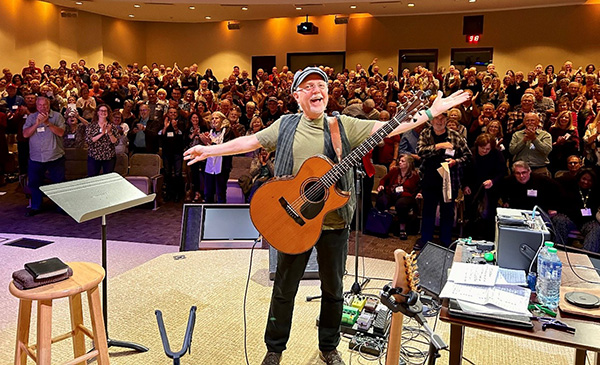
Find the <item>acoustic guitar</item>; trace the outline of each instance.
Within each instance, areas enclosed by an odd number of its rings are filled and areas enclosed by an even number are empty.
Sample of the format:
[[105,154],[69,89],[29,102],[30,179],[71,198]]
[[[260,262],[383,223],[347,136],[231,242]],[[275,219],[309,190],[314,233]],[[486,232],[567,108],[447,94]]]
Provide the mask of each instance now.
[[265,183],[256,191],[250,203],[250,216],[256,228],[265,239],[276,249],[287,254],[299,254],[307,251],[315,245],[321,234],[324,219],[326,214],[339,208],[346,204],[350,197],[350,193],[339,189],[335,184],[351,168],[360,163],[363,156],[376,146],[388,135],[402,123],[411,119],[414,113],[425,107],[425,102],[422,98],[423,92],[419,90],[395,116],[356,148],[339,163],[335,165],[327,156],[317,155],[308,159],[304,162],[296,175],[292,177],[276,177]]
[[[392,284],[392,288],[398,288],[402,290],[399,292],[405,295],[393,294],[394,299],[396,303],[405,303],[408,301],[406,294],[418,291],[419,278],[418,277],[416,255],[414,251],[410,254],[401,249],[396,249],[394,253],[396,268]],[[401,347],[401,343],[403,323],[403,315],[400,311],[392,313],[392,319],[389,333],[386,360],[386,365],[398,365]]]

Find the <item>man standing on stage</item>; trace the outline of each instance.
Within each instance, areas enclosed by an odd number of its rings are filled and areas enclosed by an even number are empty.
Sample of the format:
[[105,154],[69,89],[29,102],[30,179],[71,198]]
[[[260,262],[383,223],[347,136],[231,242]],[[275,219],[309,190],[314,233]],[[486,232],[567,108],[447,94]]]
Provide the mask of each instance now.
[[[334,142],[329,131],[330,120],[324,114],[328,100],[328,77],[324,71],[316,67],[308,67],[294,75],[291,90],[303,113],[283,116],[269,127],[253,135],[238,138],[224,144],[209,146],[198,145],[186,151],[184,159],[192,164],[212,156],[231,155],[253,151],[261,147],[271,151],[279,147],[275,162],[275,176],[295,174],[306,159],[318,154],[324,154],[335,161],[337,156],[332,146]],[[343,276],[345,268],[349,227],[354,208],[354,201],[352,197],[348,205],[326,215],[321,236],[315,246],[317,250],[322,293],[319,329],[319,346],[321,359],[327,364],[345,364],[336,348],[340,340],[340,327],[343,304]],[[268,351],[262,365],[275,365],[280,363],[281,355],[285,349],[290,333],[294,300],[302,276],[312,249],[297,256],[278,252],[278,262],[265,336],[265,341]],[[337,118],[342,146],[342,158],[386,123],[374,121],[366,121],[342,115]],[[465,96],[461,92],[443,100],[439,96],[427,113],[420,113],[416,122],[404,123],[391,134],[397,134],[423,123],[457,104],[464,102]],[[343,190],[353,190],[353,179],[351,172],[340,180]]]

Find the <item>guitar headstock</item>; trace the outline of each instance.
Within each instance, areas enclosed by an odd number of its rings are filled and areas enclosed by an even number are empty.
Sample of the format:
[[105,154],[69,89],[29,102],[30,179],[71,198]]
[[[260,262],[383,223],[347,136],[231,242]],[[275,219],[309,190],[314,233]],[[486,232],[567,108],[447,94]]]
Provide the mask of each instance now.
[[404,119],[409,114],[411,120],[417,112],[427,107],[429,100],[430,91],[424,91],[420,90],[410,96],[408,96],[406,102],[402,104],[398,107],[398,112],[395,117],[396,117],[400,120]]
[[[410,254],[401,249],[396,249],[394,253],[396,268],[392,284],[392,288],[400,288],[402,294],[407,294],[411,291],[418,292],[419,278],[416,256],[416,254],[413,250]],[[408,299],[401,295],[395,294],[394,299],[398,302],[404,302]]]

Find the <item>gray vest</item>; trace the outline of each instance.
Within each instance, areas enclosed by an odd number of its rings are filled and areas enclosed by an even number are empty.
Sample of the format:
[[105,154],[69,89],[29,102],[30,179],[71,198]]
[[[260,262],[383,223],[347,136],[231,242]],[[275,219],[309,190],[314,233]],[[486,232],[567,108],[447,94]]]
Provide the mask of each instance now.
[[[275,155],[275,165],[274,172],[275,176],[281,176],[292,175],[293,169],[293,150],[294,136],[302,114],[294,114],[292,115],[283,115],[281,119]],[[356,201],[354,190],[354,172],[352,168],[338,180],[338,186],[341,190],[350,192],[350,198],[347,204],[336,211],[348,225],[351,222],[354,212]],[[333,146],[327,118],[325,116],[324,123],[324,150],[326,156],[336,163],[339,163],[335,152]],[[338,115],[338,122],[342,144],[342,159],[351,152],[350,145],[344,130],[343,125]]]

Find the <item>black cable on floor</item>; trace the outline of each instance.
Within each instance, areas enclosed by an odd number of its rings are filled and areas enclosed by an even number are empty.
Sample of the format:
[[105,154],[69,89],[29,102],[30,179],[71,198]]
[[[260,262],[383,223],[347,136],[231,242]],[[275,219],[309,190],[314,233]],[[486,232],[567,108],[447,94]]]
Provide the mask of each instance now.
[[262,237],[258,237],[255,241],[251,249],[249,264],[248,273],[245,288],[243,299],[243,322],[244,344],[244,352],[246,364],[249,365],[249,362],[247,348],[247,323],[246,308],[247,296],[251,274],[253,255],[255,247],[261,238]]

